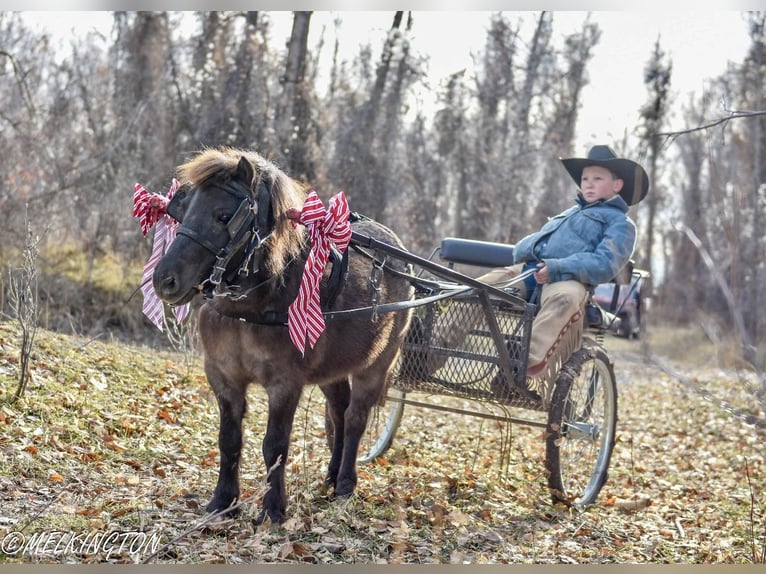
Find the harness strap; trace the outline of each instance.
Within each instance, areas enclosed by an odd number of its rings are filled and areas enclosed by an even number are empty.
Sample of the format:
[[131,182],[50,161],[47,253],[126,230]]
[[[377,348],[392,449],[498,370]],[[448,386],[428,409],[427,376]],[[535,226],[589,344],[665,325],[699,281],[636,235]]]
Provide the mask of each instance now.
[[[220,189],[240,199],[241,203],[228,223],[227,228],[229,240],[225,246],[219,249],[194,231],[183,229],[183,234],[204,247],[217,257],[208,281],[208,288],[202,292],[206,298],[212,297],[212,290],[222,282],[228,285],[240,274],[248,275],[251,260],[255,257],[253,268],[256,272],[260,265],[260,254],[258,249],[264,239],[258,233],[265,229],[270,229],[269,224],[273,219],[271,211],[271,194],[265,180],[262,178],[256,204],[244,185],[237,181],[230,181],[223,185]],[[240,263],[232,269],[226,271],[233,256],[244,248]]]
[[338,296],[342,290],[346,282],[348,274],[349,257],[347,248],[341,255],[333,244],[330,251],[330,257],[332,266],[330,275],[327,282],[327,291],[325,305],[328,308],[332,308]]
[[182,225],[177,229],[177,235],[181,235],[187,237],[194,242],[198,244],[212,253],[217,256],[221,250],[210,242],[210,241],[203,237],[197,232]]
[[[405,301],[363,307],[346,310],[331,311],[323,312],[325,320],[350,318],[357,315],[374,313],[378,314],[403,311],[468,292],[475,288],[464,286],[427,297]],[[221,310],[213,303],[215,310],[220,314],[243,322],[260,325],[287,326],[287,313],[278,311],[266,311],[259,313],[242,312],[238,313]]]
[[265,179],[261,179],[261,189],[258,196],[257,202],[258,230],[272,229],[274,219],[271,207],[271,194],[269,186],[266,185]]

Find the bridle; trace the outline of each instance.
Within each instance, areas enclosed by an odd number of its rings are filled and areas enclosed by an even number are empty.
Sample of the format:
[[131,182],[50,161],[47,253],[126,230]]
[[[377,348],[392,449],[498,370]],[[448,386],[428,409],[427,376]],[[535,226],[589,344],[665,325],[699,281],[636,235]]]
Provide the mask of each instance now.
[[[176,235],[182,235],[201,246],[216,257],[210,275],[201,285],[201,290],[205,298],[226,297],[236,300],[246,297],[239,285],[232,284],[236,276],[247,276],[258,271],[262,257],[261,248],[273,232],[271,205],[271,193],[263,178],[255,200],[252,196],[249,188],[238,180],[230,180],[223,184],[216,184],[212,186],[240,200],[240,204],[226,225],[228,240],[224,246],[216,245],[197,231],[183,224],[183,210],[180,205],[187,194],[177,193],[168,205],[167,212],[180,223]],[[233,257],[241,250],[242,254],[240,262],[227,272]],[[225,289],[219,288],[222,283],[226,285]]]

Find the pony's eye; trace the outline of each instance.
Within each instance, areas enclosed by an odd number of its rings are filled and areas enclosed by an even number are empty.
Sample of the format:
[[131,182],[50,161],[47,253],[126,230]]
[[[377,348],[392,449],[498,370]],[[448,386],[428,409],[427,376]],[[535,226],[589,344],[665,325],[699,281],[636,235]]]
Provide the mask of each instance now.
[[231,215],[227,213],[219,213],[216,217],[217,221],[222,224],[225,225],[230,221],[231,217]]

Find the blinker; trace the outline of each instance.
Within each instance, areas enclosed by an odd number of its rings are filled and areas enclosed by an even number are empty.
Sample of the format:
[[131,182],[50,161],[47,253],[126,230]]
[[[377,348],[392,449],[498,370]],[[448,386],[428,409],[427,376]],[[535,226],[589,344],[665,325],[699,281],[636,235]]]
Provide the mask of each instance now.
[[257,207],[249,197],[245,197],[240,204],[236,211],[227,224],[227,231],[231,239],[235,238],[243,226],[249,219],[251,211],[254,216],[257,211]]
[[172,198],[165,208],[168,215],[180,223],[182,222],[185,209],[183,203],[188,194],[188,190],[179,189]]

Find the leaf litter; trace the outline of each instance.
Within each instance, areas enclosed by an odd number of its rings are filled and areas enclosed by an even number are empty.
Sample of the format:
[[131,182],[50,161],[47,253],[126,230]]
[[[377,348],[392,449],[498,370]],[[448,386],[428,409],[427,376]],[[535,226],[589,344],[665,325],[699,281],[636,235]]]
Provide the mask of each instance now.
[[[619,383],[618,432],[608,480],[596,504],[581,509],[550,504],[544,468],[544,445],[540,429],[408,406],[390,451],[374,462],[360,465],[357,491],[351,498],[335,500],[322,484],[328,460],[321,393],[307,387],[296,417],[287,469],[288,519],[281,525],[255,523],[265,486],[260,446],[267,411],[264,394],[257,387],[250,390],[241,473],[241,513],[233,519],[211,521],[204,508],[214,489],[218,471],[217,406],[205,380],[199,356],[192,362],[178,354],[122,343],[106,343],[40,331],[31,362],[32,379],[23,398],[11,403],[18,360],[16,327],[5,321],[0,329],[0,539],[11,533],[145,531],[158,532],[163,543],[157,555],[124,553],[2,555],[0,562],[61,562],[258,563],[743,563],[762,561],[766,544],[764,432],[723,411],[639,357],[635,344],[607,338]],[[726,393],[727,400],[755,412],[753,395],[744,392],[739,375],[699,365],[675,365],[686,377]],[[454,399],[430,397],[447,405]]]

